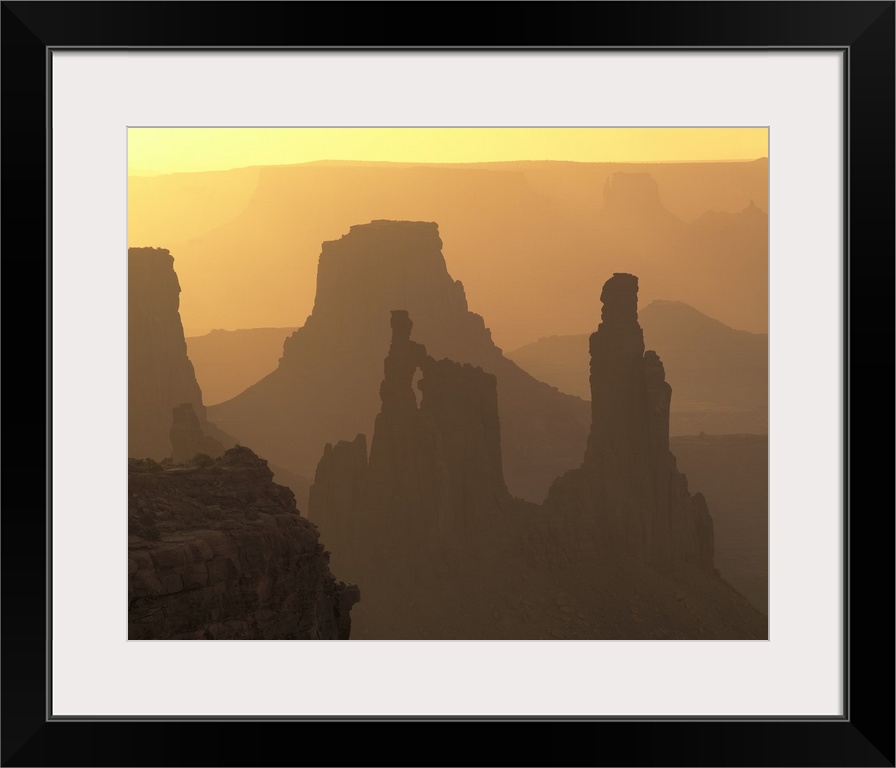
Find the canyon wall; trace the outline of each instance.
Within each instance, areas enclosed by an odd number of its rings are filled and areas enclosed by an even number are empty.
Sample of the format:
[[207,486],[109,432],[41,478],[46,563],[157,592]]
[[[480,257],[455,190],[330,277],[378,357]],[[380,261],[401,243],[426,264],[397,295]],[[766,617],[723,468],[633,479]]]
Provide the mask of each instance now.
[[[172,439],[177,440],[180,452],[197,446],[210,455],[221,456],[225,445],[233,445],[233,440],[208,422],[200,388],[188,355],[179,310],[180,286],[174,268],[174,258],[165,248],[128,248],[128,457],[159,460],[172,456]],[[175,411],[178,407],[177,422],[174,426]]]
[[358,588],[336,581],[329,569],[329,559],[315,526],[298,515],[293,490],[274,483],[272,469],[250,449],[234,445],[235,440],[209,423],[187,350],[178,309],[180,288],[170,252],[160,248],[130,248],[129,253],[129,448],[128,507],[129,547],[129,639],[349,639],[350,608],[359,598]]

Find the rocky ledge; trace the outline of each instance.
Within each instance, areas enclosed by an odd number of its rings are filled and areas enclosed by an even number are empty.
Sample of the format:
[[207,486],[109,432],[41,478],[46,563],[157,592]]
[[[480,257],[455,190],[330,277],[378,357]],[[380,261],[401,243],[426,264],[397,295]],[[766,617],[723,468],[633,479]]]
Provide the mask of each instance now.
[[129,538],[129,639],[349,639],[351,624],[350,609],[360,598],[358,587],[337,581],[329,569],[329,554],[319,540],[318,528],[298,514],[292,490],[274,483],[267,462],[245,447],[236,446],[216,460],[201,454],[185,465],[165,465],[146,460],[130,460],[128,512]]

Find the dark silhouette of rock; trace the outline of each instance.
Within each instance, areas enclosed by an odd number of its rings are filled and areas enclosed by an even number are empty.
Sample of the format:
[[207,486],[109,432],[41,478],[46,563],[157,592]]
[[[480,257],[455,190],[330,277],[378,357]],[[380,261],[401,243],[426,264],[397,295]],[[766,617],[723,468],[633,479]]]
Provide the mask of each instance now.
[[[349,608],[359,599],[359,589],[335,582],[316,528],[298,515],[292,490],[272,483],[272,470],[248,448],[232,447],[234,440],[208,422],[186,348],[178,308],[179,285],[170,253],[164,249],[129,249],[129,455],[129,638],[140,639],[348,639],[350,630]],[[185,465],[167,469],[154,460],[166,458]]]
[[[410,339],[412,322],[406,310],[391,311],[392,340],[383,365],[384,377],[380,387],[381,409],[376,418],[368,462],[365,436],[360,433],[353,442],[328,443],[316,470],[309,503],[309,518],[318,523],[335,551],[351,559],[372,546],[431,548],[446,537],[461,538],[471,535],[480,516],[491,514],[510,499],[503,477],[496,378],[474,366],[428,357],[425,346]],[[423,396],[419,406],[412,387],[416,373],[423,372],[417,385]]]
[[[419,540],[437,529],[440,489],[440,453],[439,436],[430,414],[419,412],[412,380],[426,358],[425,346],[410,340],[412,323],[406,311],[398,310],[391,313],[392,340],[383,365],[384,377],[380,387],[381,411],[376,417],[366,480],[366,505],[374,515],[373,522],[390,538],[399,537]],[[309,515],[314,519],[315,511],[309,507]]]
[[[179,310],[180,287],[173,266],[174,260],[169,251],[162,248],[128,248],[128,453],[130,457],[160,459],[172,456],[173,410],[186,404],[190,406],[196,419],[196,426],[182,421],[174,428],[176,440],[186,433],[195,444],[201,442],[195,432],[195,427],[213,440],[204,452],[220,452],[215,444],[233,445],[235,441],[208,422],[201,394],[187,350]],[[178,418],[189,418],[185,412]]]
[[435,425],[443,458],[445,490],[441,502],[446,514],[441,514],[440,527],[463,533],[474,525],[477,510],[493,510],[507,502],[509,495],[502,470],[502,447],[496,377],[470,364],[461,364],[447,359],[437,360],[427,356],[422,366],[422,377],[417,385],[422,393],[421,412],[430,415]]
[[700,489],[705,496],[712,511],[714,542],[714,562],[727,582],[743,594],[758,610],[768,614],[768,534],[769,530],[768,481],[768,435],[733,434],[729,435],[706,435],[674,436],[669,442],[678,466],[687,476],[691,487]]
[[338,582],[329,570],[329,560],[315,526],[299,516],[291,490],[273,483],[267,463],[246,447],[229,448],[222,457],[196,466],[165,469],[152,463],[133,461],[129,477],[128,511],[129,531],[129,639],[349,639],[351,626],[350,609],[360,598],[358,587]]
[[[544,508],[511,497],[503,483],[498,394],[494,377],[473,366],[431,358],[423,344],[411,340],[412,323],[407,311],[392,311],[392,335],[379,389],[381,402],[368,462],[365,436],[326,445],[314,478],[309,514],[331,547],[338,570],[364,589],[365,601],[354,628],[359,639],[570,638],[756,638],[766,636],[766,619],[714,571],[712,521],[701,493],[691,497],[668,449],[668,405],[671,392],[658,357],[644,350],[636,312],[637,279],[625,275],[607,283],[604,320],[594,342],[595,355],[615,372],[597,385],[595,426],[584,464],[557,480]],[[419,404],[412,389],[417,375],[422,372]]]
[[353,227],[340,239],[322,244],[314,309],[304,326],[287,339],[278,369],[234,399],[208,408],[217,425],[254,447],[278,465],[303,476],[312,476],[324,444],[373,432],[374,420],[381,407],[376,395],[382,378],[383,351],[389,346],[389,329],[382,320],[396,307],[404,307],[414,319],[416,334],[425,340],[429,356],[476,365],[497,378],[501,430],[504,438],[503,474],[512,493],[534,501],[543,499],[553,478],[578,463],[589,427],[588,405],[530,377],[496,348],[482,318],[468,310],[463,285],[448,275],[437,225],[431,222],[377,221]]
[[334,542],[338,557],[351,561],[356,555],[355,547],[358,529],[367,522],[361,513],[366,503],[365,481],[368,462],[366,435],[360,434],[352,441],[340,441],[335,444],[327,444],[314,476],[314,481],[309,490],[309,517],[315,524],[324,528],[328,541]]
[[[766,434],[768,427],[768,338],[766,334],[756,334],[733,329],[680,301],[655,300],[639,311],[639,322],[643,329],[645,345],[656,350],[663,360],[667,378],[674,386],[675,396],[671,405],[670,430],[672,435],[749,433]],[[571,394],[590,399],[588,350],[590,333],[542,338],[507,355],[535,377]]]
[[197,454],[203,454],[213,457],[221,456],[224,452],[224,448],[219,441],[212,437],[203,433],[192,403],[185,403],[174,408],[172,412],[172,425],[170,431],[170,439],[172,448],[171,457],[175,463],[186,463]]
[[643,334],[637,320],[637,277],[617,272],[602,289],[602,321],[590,340],[591,360],[592,424],[583,466],[557,479],[544,506],[593,516],[600,545],[632,555],[663,571],[687,564],[705,572],[713,569],[713,524],[702,495],[689,495],[686,477],[677,471],[675,458],[669,450],[669,409],[672,391],[665,378],[662,362],[653,350],[645,352]]

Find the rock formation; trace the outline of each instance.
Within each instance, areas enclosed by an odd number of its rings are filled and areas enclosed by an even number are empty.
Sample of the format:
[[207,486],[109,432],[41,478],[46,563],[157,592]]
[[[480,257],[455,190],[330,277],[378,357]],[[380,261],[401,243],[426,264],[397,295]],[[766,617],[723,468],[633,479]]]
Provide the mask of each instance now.
[[[637,312],[644,333],[645,345],[661,354],[667,379],[674,382],[675,392],[670,418],[670,435],[768,433],[768,336],[733,329],[680,301],[655,300]],[[589,333],[547,337],[508,353],[509,357],[535,377],[571,394],[590,400],[589,363]]]
[[[175,429],[178,440],[185,429],[194,431],[197,426],[203,437],[207,435],[219,443],[231,445],[235,442],[208,422],[201,392],[187,351],[179,310],[180,285],[173,267],[174,260],[169,251],[162,248],[128,248],[128,457],[160,459],[172,456],[173,410],[187,404],[191,407],[197,424],[188,426],[182,420]],[[214,445],[208,443],[204,452],[221,453]],[[177,418],[190,419],[184,410]],[[194,433],[192,440],[200,440]]]
[[[300,325],[312,307],[320,243],[349,231],[349,226],[384,217],[439,221],[451,274],[464,280],[471,306],[487,320],[499,345],[509,351],[540,337],[595,326],[593,283],[617,270],[642,275],[641,305],[654,298],[671,297],[684,300],[733,327],[766,332],[768,311],[765,294],[743,301],[728,301],[732,292],[743,295],[745,272],[731,274],[728,256],[713,243],[709,254],[690,248],[677,249],[669,260],[687,279],[685,295],[641,264],[620,262],[618,252],[595,243],[595,220],[606,181],[616,172],[649,173],[656,181],[662,204],[682,222],[693,222],[707,210],[739,211],[753,198],[761,211],[768,211],[768,158],[749,162],[713,163],[627,163],[513,162],[411,166],[405,164],[328,162],[130,178],[129,244],[166,243],[177,256],[183,290],[201,292],[203,300],[191,301],[183,316],[186,328],[243,328]],[[224,400],[207,386],[191,346],[191,355],[207,405]],[[763,224],[764,247],[754,250],[756,272],[767,273],[768,231]],[[409,308],[419,327],[423,317],[405,301],[387,306]],[[269,367],[239,391],[275,368],[282,344]],[[707,279],[712,260],[722,266]]]
[[[503,477],[496,378],[476,367],[430,357],[424,345],[411,340],[412,320],[404,309],[391,312],[392,341],[383,365],[384,377],[380,387],[381,409],[377,416],[368,462],[365,437],[362,433],[353,441],[326,445],[310,493],[309,518],[320,525],[335,552],[350,558],[375,542],[416,548],[438,546],[439,541],[463,539],[471,534],[481,516],[491,514],[510,499]],[[419,405],[412,386],[416,373],[423,373],[417,385],[423,396]]]
[[207,466],[164,468],[151,462],[133,461],[129,477],[128,519],[129,523],[129,639],[348,639],[351,625],[350,609],[360,598],[359,588],[336,581],[329,569],[329,560],[314,525],[299,516],[291,490],[273,483],[267,463],[245,447],[234,447]]
[[533,379],[501,354],[480,316],[468,311],[463,285],[448,274],[437,224],[429,222],[377,221],[352,227],[341,239],[324,243],[320,254],[314,310],[303,326],[287,339],[278,369],[234,399],[208,408],[217,425],[248,443],[272,461],[300,475],[312,476],[323,444],[372,432],[379,407],[377,393],[382,374],[383,351],[389,346],[389,330],[383,321],[395,307],[404,307],[414,319],[415,330],[434,359],[446,358],[479,367],[496,377],[501,428],[504,439],[503,473],[512,494],[541,502],[553,478],[577,464],[588,432],[588,404]]
[[590,340],[591,361],[592,423],[583,465],[555,481],[545,507],[593,516],[597,536],[606,549],[624,552],[664,571],[686,564],[709,573],[713,568],[713,529],[706,503],[701,494],[689,495],[686,477],[677,471],[675,458],[669,450],[669,415],[671,388],[666,381],[662,363],[654,351],[644,351],[643,333],[637,319],[637,277],[618,272],[602,287],[602,321]]
[[768,439],[766,435],[731,434],[678,436],[670,439],[670,447],[676,457],[678,468],[686,474],[691,488],[699,488],[706,498],[712,514],[714,538],[714,563],[726,581],[739,591],[761,612],[768,614],[768,524],[769,520]]
[[187,462],[197,454],[204,454],[214,458],[223,455],[224,449],[220,442],[209,435],[204,434],[192,403],[185,403],[174,408],[172,412],[172,425],[170,430],[171,456],[174,462],[179,464]]
[[[360,639],[639,638],[757,638],[767,635],[765,618],[718,576],[713,566],[712,522],[701,495],[691,496],[668,448],[668,409],[671,392],[658,357],[644,348],[636,310],[637,279],[618,274],[604,287],[604,321],[593,341],[595,403],[591,436],[583,465],[557,479],[543,508],[511,497],[501,474],[501,429],[496,378],[472,366],[432,358],[424,345],[411,339],[412,323],[407,311],[391,312],[392,337],[379,390],[381,403],[368,459],[366,437],[326,445],[311,490],[309,518],[320,526],[339,571],[362,586],[366,599],[355,627]],[[413,389],[416,374],[422,399],[418,402]]]
[[[661,200],[658,183],[652,174],[643,172],[615,172],[604,183],[603,207],[598,210],[596,218],[598,239],[604,253],[610,248],[617,261],[622,258],[626,264],[631,263],[644,267],[655,262],[662,262],[675,242],[680,238],[686,229],[686,225],[665,208]],[[651,268],[650,274],[655,275],[655,269]]]
[[657,182],[653,175],[643,172],[615,172],[604,183],[604,204],[603,213],[608,216],[639,219],[637,218],[659,217],[670,221],[674,218],[662,205]]
[[368,461],[367,443],[365,435],[359,434],[354,441],[340,441],[335,444],[327,444],[314,476],[314,481],[309,490],[308,517],[321,528],[337,554],[337,558],[351,561],[356,555],[355,542],[363,537],[359,532],[367,521],[362,512],[366,502],[366,489],[365,484]]

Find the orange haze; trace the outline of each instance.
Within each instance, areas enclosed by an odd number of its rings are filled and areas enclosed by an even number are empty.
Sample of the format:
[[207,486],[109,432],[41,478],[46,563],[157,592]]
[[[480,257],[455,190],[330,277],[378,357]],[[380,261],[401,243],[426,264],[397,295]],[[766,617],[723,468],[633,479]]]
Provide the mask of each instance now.
[[[356,137],[336,160],[248,167],[255,160],[274,163],[276,149],[286,163],[297,153],[285,145],[289,130],[241,129],[228,155],[223,139],[232,129],[131,129],[131,167],[142,169],[192,167],[189,154],[178,154],[202,139],[209,149],[191,162],[236,168],[149,176],[132,175],[129,180],[129,245],[169,248],[182,287],[181,314],[187,336],[223,329],[302,326],[314,303],[317,263],[322,241],[339,239],[353,225],[380,219],[437,221],[450,274],[464,284],[471,310],[483,316],[499,346],[511,350],[545,335],[593,331],[599,319],[598,293],[607,273],[629,271],[641,275],[641,305],[655,299],[680,300],[733,327],[758,332],[767,331],[767,232],[768,186],[767,133],[765,129],[394,129],[386,133],[405,138],[404,154],[376,129],[303,129],[294,136],[317,136],[310,149],[337,153],[339,133]],[[604,210],[607,185],[617,173],[639,173],[642,184],[622,201],[622,210]],[[705,162],[596,162],[594,155],[626,158],[635,150],[652,160],[680,157],[687,149]],[[730,159],[752,151],[752,159],[710,163],[704,155]],[[425,163],[383,162],[401,157],[434,159]],[[446,163],[437,160],[471,157],[480,162]],[[501,158],[513,153],[507,162],[484,162],[488,154]],[[488,137],[477,155],[475,137]],[[365,152],[375,160],[360,161]]]

